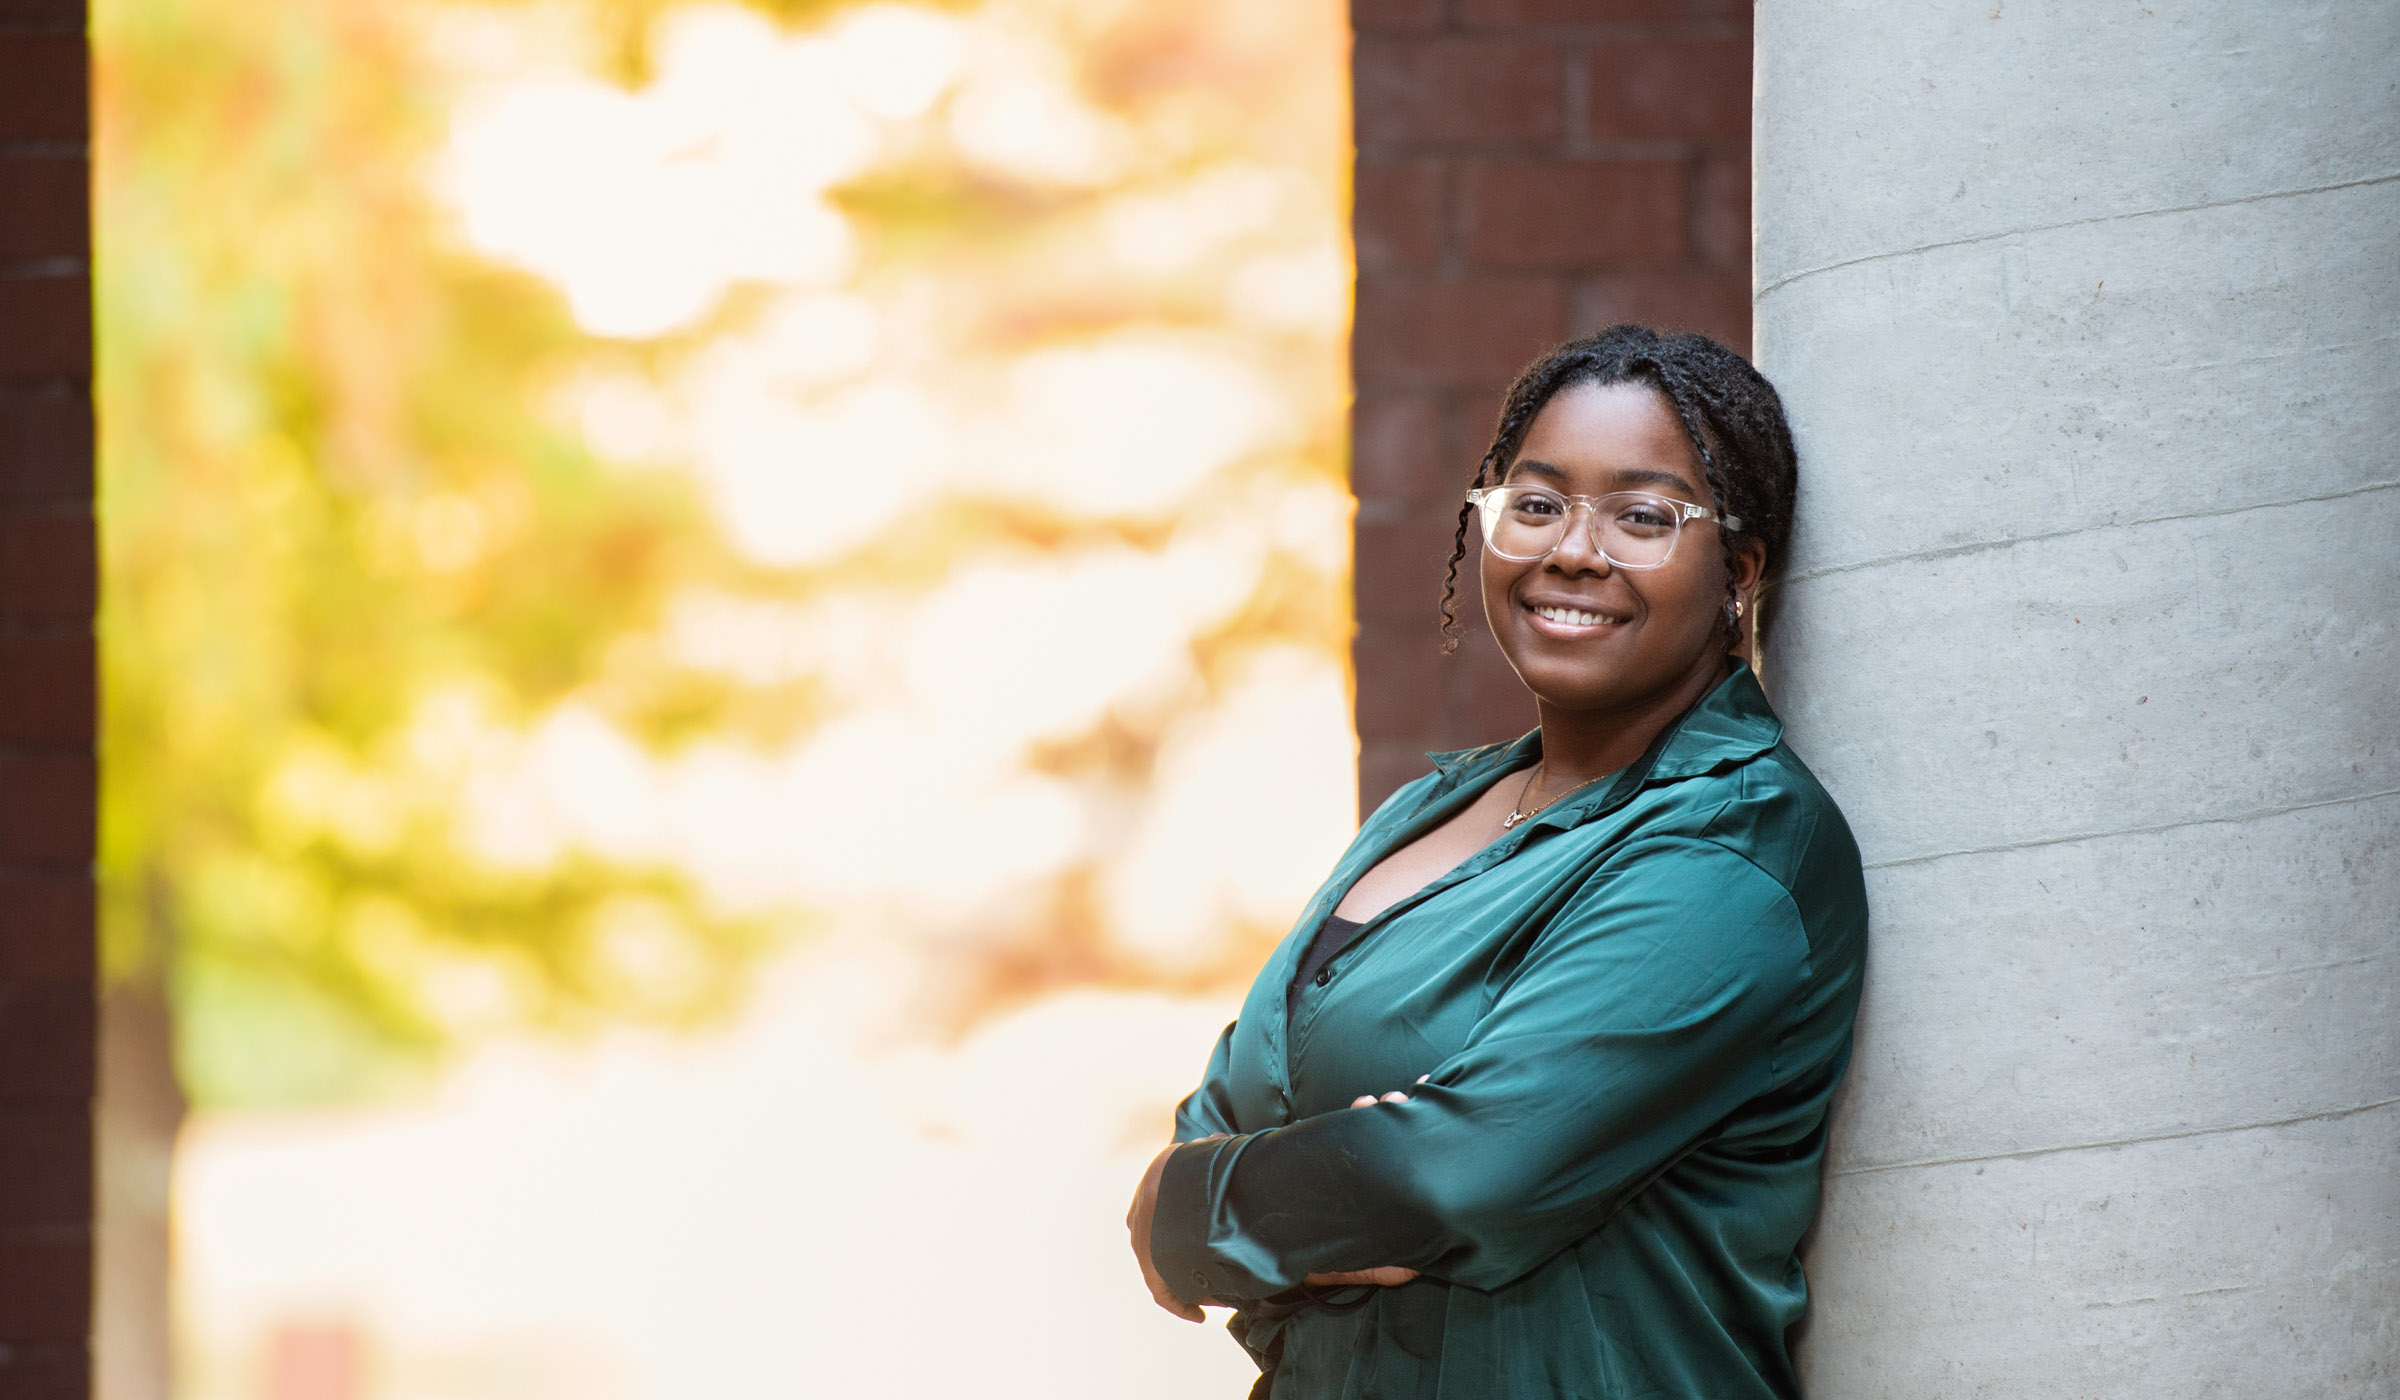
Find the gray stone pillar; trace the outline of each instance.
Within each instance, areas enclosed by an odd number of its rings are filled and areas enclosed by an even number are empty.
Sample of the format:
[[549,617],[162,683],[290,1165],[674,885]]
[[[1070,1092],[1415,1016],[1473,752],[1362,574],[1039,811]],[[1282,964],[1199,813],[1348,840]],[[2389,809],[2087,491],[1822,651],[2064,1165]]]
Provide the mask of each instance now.
[[1800,748],[1848,811],[1865,850],[1874,909],[1869,989],[1814,1248],[1806,1372],[1820,1400],[2388,1397],[2400,1392],[2400,349],[2400,4],[2237,0],[1763,0],[1757,21],[1756,330],[1760,361],[1791,405],[1805,482],[1793,572],[1774,605],[1767,677]]

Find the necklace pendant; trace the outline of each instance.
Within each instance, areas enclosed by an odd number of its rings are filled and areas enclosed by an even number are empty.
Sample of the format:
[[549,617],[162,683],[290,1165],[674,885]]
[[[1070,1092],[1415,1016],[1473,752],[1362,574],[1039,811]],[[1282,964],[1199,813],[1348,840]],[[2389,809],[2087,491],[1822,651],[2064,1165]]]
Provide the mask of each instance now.
[[1517,825],[1528,819],[1530,814],[1513,809],[1503,820],[1503,831],[1512,830]]

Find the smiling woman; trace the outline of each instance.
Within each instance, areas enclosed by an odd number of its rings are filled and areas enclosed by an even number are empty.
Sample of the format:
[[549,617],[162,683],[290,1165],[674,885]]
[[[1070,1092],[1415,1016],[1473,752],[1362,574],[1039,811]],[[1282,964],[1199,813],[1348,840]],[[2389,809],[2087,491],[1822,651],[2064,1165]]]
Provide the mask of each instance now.
[[1814,1216],[1828,1100],[1848,1061],[1867,915],[1859,856],[1838,810],[1790,748],[1747,663],[1756,594],[1783,553],[1796,470],[1777,395],[1747,362],[1715,342],[1627,326],[1560,347],[1519,376],[1462,511],[1451,579],[1480,518],[1485,620],[1537,703],[1541,727],[1513,742],[1445,756],[1370,818],[1262,973],[1138,1190],[1128,1222],[1145,1279],[1161,1307],[1196,1321],[1207,1304],[1235,1307],[1233,1329],[1266,1372],[1256,1394],[1290,1400],[1362,1397],[1792,1397],[1798,1388],[1786,1340],[1807,1299],[1796,1246]]

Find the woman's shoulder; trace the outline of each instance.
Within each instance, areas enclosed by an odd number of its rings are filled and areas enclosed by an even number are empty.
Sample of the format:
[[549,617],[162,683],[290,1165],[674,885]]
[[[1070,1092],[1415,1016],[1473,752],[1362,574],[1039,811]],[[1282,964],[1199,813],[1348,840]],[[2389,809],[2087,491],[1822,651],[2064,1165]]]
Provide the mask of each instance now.
[[1859,849],[1837,802],[1787,743],[1778,742],[1748,760],[1711,773],[1661,787],[1623,835],[1629,842],[1692,841],[1720,847],[1761,871],[1790,894],[1805,918],[1824,917],[1864,923],[1864,871]]

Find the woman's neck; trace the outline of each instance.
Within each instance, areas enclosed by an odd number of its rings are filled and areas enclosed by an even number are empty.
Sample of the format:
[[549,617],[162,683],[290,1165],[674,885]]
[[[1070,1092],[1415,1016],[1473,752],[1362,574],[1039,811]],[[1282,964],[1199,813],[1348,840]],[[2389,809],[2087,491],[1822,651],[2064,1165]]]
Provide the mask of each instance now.
[[1630,709],[1592,711],[1565,709],[1537,697],[1546,785],[1590,780],[1626,767],[1640,757],[1656,737],[1731,674],[1734,658],[1726,657],[1713,666],[1697,668],[1678,685]]

